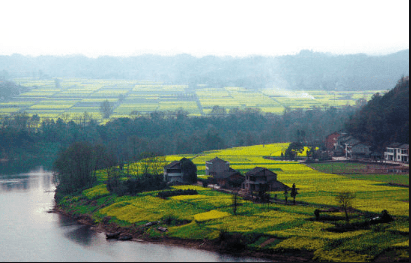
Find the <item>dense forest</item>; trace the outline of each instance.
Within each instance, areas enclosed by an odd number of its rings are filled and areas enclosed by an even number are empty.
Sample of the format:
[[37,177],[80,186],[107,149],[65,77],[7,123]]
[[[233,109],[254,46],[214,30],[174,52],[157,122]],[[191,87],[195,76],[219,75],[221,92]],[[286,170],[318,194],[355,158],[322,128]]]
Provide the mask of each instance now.
[[77,120],[64,120],[60,118],[56,121],[47,119],[41,121],[37,115],[30,116],[24,113],[0,117],[0,159],[16,159],[43,156],[53,159],[59,150],[67,148],[75,142],[85,141],[106,146],[116,157],[117,161],[134,161],[139,159],[143,153],[151,152],[159,155],[193,153],[199,153],[203,151],[230,147],[281,142],[300,141],[307,145],[322,146],[325,137],[335,131],[345,130],[372,146],[374,150],[381,150],[391,142],[409,143],[409,77],[403,77],[392,90],[383,96],[377,93],[366,105],[359,104],[355,107],[347,106],[340,108],[336,107],[303,109],[286,109],[282,115],[264,113],[257,109],[242,109],[236,108],[228,110],[220,106],[215,106],[209,116],[191,117],[181,108],[173,112],[164,112],[156,111],[149,114],[137,115],[127,118],[114,119],[101,126],[86,112]]
[[199,58],[184,54],[173,56],[145,55],[130,57],[114,57],[106,56],[95,58],[90,58],[83,56],[46,56],[32,57],[15,54],[10,56],[0,56],[0,80],[24,77],[43,79],[53,79],[59,77],[65,77],[103,79],[126,79],[158,81],[167,84],[182,84],[192,86],[199,84],[206,84],[212,87],[237,86],[249,89],[277,88],[299,90],[385,90],[389,87],[393,87],[398,79],[404,75],[409,75],[409,49],[383,56],[369,56],[364,54],[338,55],[303,50],[299,54],[274,57],[252,56],[242,58],[207,56]]
[[348,132],[369,144],[376,150],[382,150],[389,144],[395,142],[409,144],[409,76],[400,79],[395,87],[383,96],[382,97],[379,93],[375,94],[369,102],[352,116],[350,118],[346,126]]
[[119,160],[136,160],[144,152],[153,152],[158,154],[197,153],[207,150],[238,146],[243,146],[300,140],[308,144],[320,144],[327,135],[344,127],[344,121],[355,112],[355,107],[347,106],[340,109],[332,107],[326,108],[313,108],[309,110],[298,109],[294,110],[287,109],[282,115],[267,114],[255,109],[232,109],[228,111],[222,107],[215,106],[210,117],[187,117],[188,113],[181,109],[177,110],[173,114],[162,112],[153,112],[146,115],[115,119],[101,126],[86,113],[77,121],[59,119],[55,121],[46,119],[41,122],[37,115],[30,117],[25,113],[0,119],[0,158],[16,158],[33,155],[46,155],[52,158],[59,149],[66,148],[74,142],[85,141],[97,144],[103,144],[115,154]]

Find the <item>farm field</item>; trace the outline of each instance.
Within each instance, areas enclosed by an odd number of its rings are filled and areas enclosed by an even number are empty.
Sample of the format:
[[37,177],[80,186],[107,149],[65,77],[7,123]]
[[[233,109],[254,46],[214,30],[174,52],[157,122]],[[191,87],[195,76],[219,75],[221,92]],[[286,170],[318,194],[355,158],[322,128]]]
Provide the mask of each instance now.
[[[409,260],[409,187],[387,186],[385,177],[368,175],[368,179],[319,172],[297,162],[264,159],[263,156],[279,156],[288,143],[279,144],[259,145],[205,152],[198,155],[180,155],[166,156],[167,163],[184,157],[189,158],[196,164],[199,174],[204,174],[205,161],[218,157],[230,162],[232,168],[245,172],[257,166],[265,167],[278,174],[278,180],[290,186],[295,183],[299,193],[296,199],[297,205],[283,203],[284,197],[283,192],[269,192],[273,198],[276,193],[279,201],[269,205],[250,202],[240,198],[236,214],[233,213],[232,195],[196,185],[173,186],[173,189],[190,189],[197,190],[198,194],[192,195],[179,195],[163,199],[156,196],[159,191],[143,192],[134,196],[121,196],[111,195],[107,190],[105,184],[106,176],[102,170],[99,174],[99,184],[81,193],[63,198],[60,204],[71,212],[79,214],[89,214],[97,223],[110,216],[111,221],[120,225],[138,227],[152,221],[161,221],[161,225],[168,228],[168,232],[162,233],[151,227],[145,230],[145,235],[151,238],[161,238],[165,236],[172,238],[217,241],[222,232],[240,235],[249,249],[269,251],[273,253],[284,253],[296,251],[307,251],[312,253],[313,259],[320,261],[371,261],[386,253],[403,260]],[[326,213],[324,219],[315,221],[314,210],[338,207],[335,197],[342,190],[348,190],[356,194],[353,205],[354,210],[350,212],[351,223],[355,224],[379,215],[385,209],[394,217],[395,221],[347,231],[335,231],[337,226],[345,224],[343,212]]]
[[174,111],[179,108],[183,108],[191,116],[199,116],[209,114],[215,105],[224,107],[228,110],[235,108],[259,108],[263,112],[281,114],[286,107],[293,108],[301,108],[354,105],[358,99],[363,98],[368,100],[377,92],[383,93],[385,91],[366,91],[356,92],[339,91],[335,92],[319,91],[299,92],[279,90],[274,87],[260,91],[250,90],[243,87],[232,87],[216,88],[204,85],[199,85],[194,89],[189,89],[188,85],[174,85],[148,81],[87,79],[74,79],[60,78],[57,86],[54,79],[44,80],[38,80],[28,78],[14,79],[14,81],[22,86],[31,87],[30,91],[21,94],[6,102],[0,102],[0,116],[6,116],[10,114],[26,112],[30,115],[38,114],[40,118],[56,119],[60,117],[75,119],[86,112],[101,123],[103,120],[98,109],[102,101],[107,100],[112,104],[114,111],[110,118],[129,117],[132,112],[136,112],[140,114],[145,114],[155,111]]
[[310,164],[310,166],[317,170],[327,173],[332,173],[343,174],[344,176],[349,177],[354,179],[369,180],[379,181],[394,184],[409,186],[409,174],[400,173],[388,174],[372,174],[371,176],[367,174],[362,174],[362,171],[368,168],[371,165],[359,163],[338,163],[318,163]]

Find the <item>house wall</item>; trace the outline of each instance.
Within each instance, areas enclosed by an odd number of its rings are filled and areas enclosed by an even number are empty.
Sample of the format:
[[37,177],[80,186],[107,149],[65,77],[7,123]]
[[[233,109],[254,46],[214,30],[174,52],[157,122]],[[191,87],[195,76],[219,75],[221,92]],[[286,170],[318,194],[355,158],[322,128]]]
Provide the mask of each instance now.
[[407,149],[395,148],[387,147],[385,152],[384,153],[384,159],[388,161],[403,162],[409,162],[409,152]]
[[[245,189],[249,191],[258,191],[260,190],[259,185],[267,183],[269,181],[273,180],[277,181],[277,175],[275,174],[270,173],[266,171],[264,171],[264,173],[252,176],[247,174],[245,180],[242,185],[242,189]],[[271,189],[271,184],[270,187],[269,189]]]
[[342,135],[338,133],[334,133],[329,135],[328,135],[325,142],[325,147],[326,145],[327,150],[331,150],[335,149],[335,145],[337,142],[338,137],[339,137]]
[[353,156],[369,156],[371,152],[368,146],[361,144],[353,146],[352,147],[351,151]]
[[170,182],[177,181],[183,182],[183,172],[182,174],[181,169],[164,169],[164,181]]
[[176,182],[176,181],[184,183],[183,182],[183,175],[180,173],[181,174],[177,173],[173,173],[171,174],[167,174],[168,182]]
[[215,163],[210,162],[206,162],[206,175],[215,175],[227,173],[229,172],[229,163],[227,162],[213,162]]
[[401,147],[397,153],[397,158],[399,162],[409,162],[409,150],[407,149],[401,149]]
[[387,147],[385,153],[384,151],[384,156],[385,160],[390,161],[394,161],[396,156],[395,157],[396,153],[396,152],[394,148]]

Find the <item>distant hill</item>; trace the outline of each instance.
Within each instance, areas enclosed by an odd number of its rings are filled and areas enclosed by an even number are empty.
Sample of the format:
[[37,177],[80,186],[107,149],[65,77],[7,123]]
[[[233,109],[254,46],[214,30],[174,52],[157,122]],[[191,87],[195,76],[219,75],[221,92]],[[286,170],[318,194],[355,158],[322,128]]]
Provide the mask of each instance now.
[[252,56],[242,58],[209,56],[198,58],[185,54],[173,56],[147,55],[128,57],[114,57],[106,56],[95,58],[90,58],[83,56],[45,56],[33,57],[14,54],[10,56],[0,56],[0,79],[21,77],[46,78],[66,77],[87,78],[147,80],[175,84],[189,84],[191,88],[196,88],[196,84],[207,84],[213,87],[238,86],[250,89],[273,88],[280,88],[298,90],[383,90],[394,85],[400,77],[409,75],[409,49],[383,56],[369,56],[364,54],[344,55],[336,55],[303,50],[299,54],[275,57]]
[[361,110],[356,112],[351,119],[347,122],[346,127],[347,131],[357,137],[375,147],[375,149],[380,150],[389,144],[395,142],[409,144],[409,76],[400,79],[395,87],[383,96],[376,94],[373,97]]

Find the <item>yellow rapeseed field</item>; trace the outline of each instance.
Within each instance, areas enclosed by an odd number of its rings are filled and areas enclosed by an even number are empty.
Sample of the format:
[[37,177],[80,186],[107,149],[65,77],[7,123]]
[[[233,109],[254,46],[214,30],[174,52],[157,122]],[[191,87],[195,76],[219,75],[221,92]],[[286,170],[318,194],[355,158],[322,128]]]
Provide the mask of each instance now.
[[[169,225],[166,235],[177,238],[204,239],[216,239],[221,231],[246,235],[262,235],[282,240],[264,247],[275,251],[304,250],[313,251],[315,260],[324,261],[371,261],[380,253],[391,248],[399,249],[403,258],[409,258],[406,250],[409,246],[409,188],[404,187],[390,186],[383,182],[370,180],[357,180],[341,175],[322,173],[297,162],[270,160],[263,156],[279,156],[289,143],[258,145],[205,152],[197,155],[178,155],[166,156],[167,163],[184,157],[192,160],[196,164],[199,174],[205,170],[205,162],[216,157],[229,161],[232,168],[238,169],[243,173],[257,166],[268,168],[277,174],[277,179],[289,186],[295,183],[298,191],[296,201],[304,203],[293,206],[291,196],[288,205],[283,204],[284,196],[283,192],[270,192],[272,199],[276,194],[281,203],[259,204],[239,198],[235,215],[233,209],[233,195],[194,185],[172,186],[176,190],[196,190],[199,194],[191,195],[178,195],[164,199],[157,197],[158,191],[145,192],[135,196],[112,197],[114,202],[98,210],[98,220],[107,215],[122,222],[141,224],[151,221],[161,220],[166,216],[189,222],[182,225]],[[386,209],[397,220],[384,227],[369,228],[342,232],[329,230],[335,227],[335,223],[344,224],[344,212],[328,214],[338,221],[315,221],[314,209],[326,209],[330,206],[337,207],[336,195],[342,190],[348,190],[356,194],[352,204],[356,211],[348,214],[353,221],[359,220],[361,214],[372,213],[377,214]],[[104,183],[82,192],[82,196],[63,199],[67,202],[78,202],[83,196],[90,200],[105,198],[109,194]],[[104,171],[100,171],[98,177],[104,179]]]

